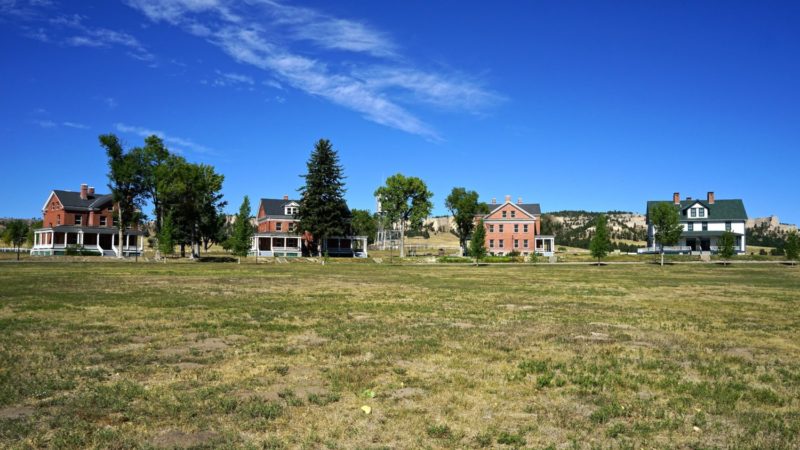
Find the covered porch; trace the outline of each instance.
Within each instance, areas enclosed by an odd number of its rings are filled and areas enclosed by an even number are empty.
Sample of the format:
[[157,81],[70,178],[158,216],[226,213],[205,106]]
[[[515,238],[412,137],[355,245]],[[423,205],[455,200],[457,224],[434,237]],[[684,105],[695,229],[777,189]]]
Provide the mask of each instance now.
[[555,251],[555,237],[552,235],[539,235],[534,237],[534,253],[545,256],[552,256]]
[[73,252],[86,255],[115,256],[121,250],[123,256],[134,256],[142,254],[144,242],[142,231],[134,230],[126,230],[123,234],[123,239],[121,247],[119,242],[119,231],[114,228],[82,227],[60,226],[61,227],[34,229],[34,244],[29,252],[33,256],[48,256],[65,255]]
[[[258,233],[252,238],[250,254],[258,256],[271,257],[298,257],[303,256],[305,242],[301,236],[276,233]],[[367,257],[367,236],[348,236],[346,237],[333,237],[325,240],[322,244],[321,251],[335,257]]]

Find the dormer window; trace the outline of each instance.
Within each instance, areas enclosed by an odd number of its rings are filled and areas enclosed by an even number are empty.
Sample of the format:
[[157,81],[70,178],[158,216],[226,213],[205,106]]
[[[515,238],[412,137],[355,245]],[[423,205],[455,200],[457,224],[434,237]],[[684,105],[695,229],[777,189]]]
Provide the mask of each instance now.
[[292,216],[297,214],[299,210],[299,206],[297,203],[293,202],[284,206],[284,214],[288,216]]
[[690,211],[690,216],[693,218],[697,217],[697,209],[695,208],[691,208]]
[[705,217],[705,209],[703,208],[697,208],[698,210],[698,217]]

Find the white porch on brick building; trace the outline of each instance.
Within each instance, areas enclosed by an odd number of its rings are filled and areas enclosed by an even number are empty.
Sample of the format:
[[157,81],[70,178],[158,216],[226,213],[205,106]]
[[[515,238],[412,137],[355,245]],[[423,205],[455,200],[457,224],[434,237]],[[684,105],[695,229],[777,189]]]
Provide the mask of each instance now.
[[[116,228],[67,226],[58,226],[58,227],[38,229],[34,231],[34,244],[30,251],[32,256],[46,256],[63,255],[73,250],[94,253],[103,256],[115,256],[120,249],[119,240],[119,232]],[[142,255],[144,242],[143,232],[134,230],[126,230],[123,234],[123,239],[121,249],[123,256]]]

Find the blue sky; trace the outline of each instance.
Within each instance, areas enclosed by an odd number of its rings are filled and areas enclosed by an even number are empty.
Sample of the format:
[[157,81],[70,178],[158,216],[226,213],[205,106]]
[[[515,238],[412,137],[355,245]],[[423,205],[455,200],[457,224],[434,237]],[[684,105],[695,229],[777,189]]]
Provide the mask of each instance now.
[[476,190],[484,201],[509,195],[540,203],[545,211],[567,209],[643,211],[647,199],[670,199],[673,192],[700,198],[713,189],[719,198],[743,198],[750,217],[778,214],[784,222],[800,222],[798,168],[800,161],[800,2],[618,2],[575,2],[353,1],[288,3],[269,0],[138,0],[116,1],[0,0],[0,132],[2,136],[0,216],[36,217],[51,188],[77,190],[83,181],[106,191],[106,161],[96,137],[114,131],[130,146],[141,145],[146,134],[159,133],[171,148],[192,161],[210,164],[226,176],[224,193],[234,212],[246,193],[252,198],[294,195],[314,142],[322,137],[332,140],[345,168],[350,207],[374,209],[373,191],[388,176],[397,172],[422,177],[434,193],[435,214],[445,214],[444,199],[454,185]]

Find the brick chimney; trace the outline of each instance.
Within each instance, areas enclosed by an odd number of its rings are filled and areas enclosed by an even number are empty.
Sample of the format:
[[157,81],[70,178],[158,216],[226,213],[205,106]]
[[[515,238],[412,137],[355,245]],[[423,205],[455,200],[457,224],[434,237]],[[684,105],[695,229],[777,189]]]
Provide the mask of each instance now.
[[510,203],[511,201],[511,197],[510,195],[506,195],[505,197],[505,201],[506,203]]
[[95,188],[93,186],[89,186],[88,189],[88,196],[94,196],[95,194]]
[[87,200],[88,198],[88,185],[86,184],[81,184],[80,191],[80,198],[84,200]]
[[714,204],[715,202],[715,195],[713,191],[709,191],[707,194],[707,202],[710,204]]
[[289,199],[288,195],[284,195],[283,198],[283,200],[287,200]]
[[680,196],[679,192],[675,192],[673,195],[673,203],[677,205],[678,204],[680,204]]
[[522,198],[520,197],[518,197],[517,204],[522,204]]
[[491,204],[496,204],[496,198],[492,198],[491,200]]

